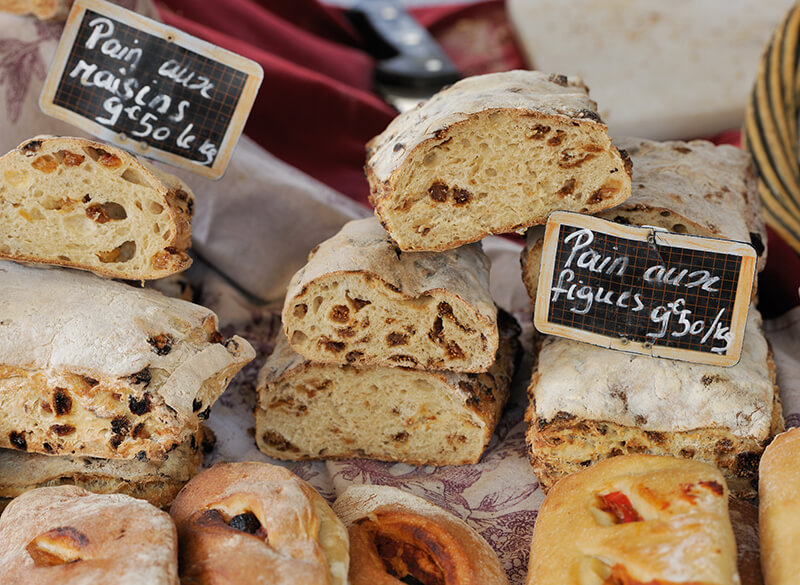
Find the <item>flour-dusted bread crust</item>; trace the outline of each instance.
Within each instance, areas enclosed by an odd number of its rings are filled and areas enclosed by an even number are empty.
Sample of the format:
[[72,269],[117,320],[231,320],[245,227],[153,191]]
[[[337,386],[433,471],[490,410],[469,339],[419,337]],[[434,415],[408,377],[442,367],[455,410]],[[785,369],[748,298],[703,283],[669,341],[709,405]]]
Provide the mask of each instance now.
[[548,214],[557,209],[594,213],[621,203],[630,195],[630,164],[612,143],[582,80],[532,71],[511,71],[467,78],[442,91],[417,108],[399,116],[368,144],[366,170],[376,214],[402,250],[445,250],[473,242],[491,234],[510,232],[545,222]]
[[797,546],[800,541],[800,500],[797,495],[800,491],[800,428],[794,428],[777,436],[766,449],[760,462],[759,489],[759,528],[761,547],[761,562],[765,585],[796,585],[800,572],[800,558]]
[[181,578],[187,583],[207,583],[217,585],[242,585],[246,583],[284,585],[346,585],[349,562],[349,543],[346,529],[322,497],[307,483],[283,467],[262,463],[220,463],[197,476],[185,486],[172,505],[170,513],[177,526],[180,544]]
[[310,360],[319,363],[365,365],[404,366],[420,369],[485,372],[493,363],[498,344],[497,311],[489,290],[489,261],[478,244],[440,253],[405,253],[400,251],[374,217],[348,222],[338,234],[322,243],[310,254],[309,261],[290,281],[282,316],[285,332],[294,350]]
[[604,461],[560,481],[549,492],[538,512],[532,542],[527,585],[554,585],[655,584],[740,585],[736,562],[736,545],[728,513],[728,488],[720,472],[711,465],[672,458],[643,455],[629,455]]
[[93,494],[75,486],[42,487],[23,494],[10,503],[0,518],[0,581],[5,585],[94,585],[110,583],[117,585],[178,585],[178,548],[175,528],[168,514],[144,501],[120,494]]
[[186,269],[191,263],[187,251],[191,244],[191,220],[193,209],[193,195],[187,186],[178,178],[150,167],[132,155],[116,147],[80,138],[42,136],[27,141],[0,159],[0,258],[73,267],[91,271],[103,276],[136,280],[155,279]]
[[350,537],[350,585],[393,585],[409,577],[420,583],[436,583],[466,585],[508,585],[508,580],[496,554],[485,540],[465,522],[446,511],[417,496],[389,486],[365,485],[352,485],[338,498],[332,507],[348,529]]
[[0,498],[13,498],[38,487],[65,485],[74,485],[95,493],[121,493],[145,500],[157,507],[163,508],[169,505],[186,482],[198,472],[202,465],[203,453],[213,445],[214,437],[209,429],[204,428],[196,435],[192,435],[189,440],[168,453],[164,461],[147,461],[64,456],[54,456],[23,452],[13,449],[0,449]]
[[74,270],[28,267],[5,261],[0,266],[0,446],[40,453],[115,458],[159,459],[197,432],[201,421],[234,375],[254,357],[254,349],[243,339],[236,336],[226,340],[218,333],[216,315],[204,307]]
[[500,345],[494,364],[486,373],[461,373],[375,366],[338,366],[313,363],[294,352],[282,335],[259,375],[256,415],[256,440],[259,449],[266,454],[283,460],[332,459],[359,457],[421,465],[456,465],[478,462],[493,433],[508,395],[519,345],[517,339],[520,330],[511,316],[500,313]]
[[32,15],[42,20],[64,20],[69,13],[73,0],[0,0],[0,11],[21,15]]
[[[763,269],[767,255],[766,229],[751,158],[747,152],[729,145],[718,146],[706,141],[674,142],[661,142],[632,138],[624,138],[614,141],[629,154],[634,165],[632,196],[619,206],[596,214],[603,219],[627,225],[659,227],[675,233],[722,238],[752,243],[758,255],[757,270]],[[532,228],[527,232],[526,245],[521,257],[524,282],[534,305],[535,304],[544,228]]]
[[530,425],[526,435],[532,464],[542,487],[546,490],[562,477],[602,459],[627,453],[647,453],[695,459],[716,465],[726,475],[731,490],[738,495],[751,496],[755,494],[759,458],[772,437],[784,428],[774,368],[767,342],[761,330],[761,316],[752,306],[748,315],[741,360],[737,365],[727,368],[618,352],[558,337],[544,337],[538,355],[538,366],[532,377],[528,391],[531,401],[526,417]]

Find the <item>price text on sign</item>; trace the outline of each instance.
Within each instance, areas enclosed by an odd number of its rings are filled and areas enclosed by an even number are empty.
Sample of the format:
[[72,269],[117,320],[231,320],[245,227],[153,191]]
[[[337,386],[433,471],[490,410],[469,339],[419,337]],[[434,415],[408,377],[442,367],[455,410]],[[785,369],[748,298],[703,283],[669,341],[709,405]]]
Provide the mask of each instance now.
[[263,77],[262,68],[256,63],[135,13],[101,0],[77,0],[69,17],[40,99],[40,107],[45,113],[71,123],[123,148],[214,178],[222,175],[243,127]]
[[755,271],[756,253],[751,245],[734,241],[683,235],[642,227],[626,226],[575,213],[555,212],[549,216],[544,238],[534,321],[539,331],[624,351],[730,367],[739,361]]

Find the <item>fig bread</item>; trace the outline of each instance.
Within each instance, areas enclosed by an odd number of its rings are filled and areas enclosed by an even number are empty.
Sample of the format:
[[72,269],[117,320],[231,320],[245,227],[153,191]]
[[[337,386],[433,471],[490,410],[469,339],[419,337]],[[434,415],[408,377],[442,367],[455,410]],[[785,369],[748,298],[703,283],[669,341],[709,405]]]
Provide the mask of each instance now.
[[545,222],[548,214],[557,209],[594,213],[622,203],[631,193],[631,168],[628,159],[612,143],[584,84],[579,78],[528,71],[510,71],[467,78],[442,91],[418,107],[395,118],[385,131],[368,142],[366,170],[376,214],[401,250],[445,250],[473,242],[491,234],[512,232]]
[[285,337],[281,335],[274,350],[259,374],[256,416],[256,439],[259,450],[270,456],[287,460],[335,459],[359,457],[421,465],[457,465],[477,462],[488,444],[507,398],[518,349],[519,328],[513,317],[501,312],[501,339],[495,362],[487,373],[461,373],[375,366],[329,365],[310,362],[292,350]]
[[41,136],[26,142],[0,159],[0,258],[73,267],[92,271],[102,276],[135,280],[160,278],[186,269],[192,263],[186,251],[191,245],[192,192],[180,179],[157,170],[119,148],[81,138]]
[[[597,214],[602,219],[627,225],[659,227],[672,232],[701,236],[722,238],[752,243],[758,255],[757,270],[762,270],[766,263],[767,251],[766,229],[751,157],[743,150],[727,145],[717,146],[709,142],[700,140],[688,142],[659,142],[634,138],[621,138],[615,142],[630,155],[633,165],[633,185],[631,197],[620,205]],[[525,247],[521,259],[523,279],[533,304],[535,303],[541,254],[541,240],[545,229],[536,227],[528,230]]]
[[163,459],[169,451],[191,438],[231,378],[256,355],[246,340],[236,336],[226,340],[218,331],[216,315],[204,307],[79,271],[25,266],[2,260],[0,270],[0,447],[53,455],[76,455],[107,458]]
[[312,362],[334,364],[404,366],[428,370],[451,370],[463,372],[484,372],[493,364],[498,343],[497,310],[489,291],[489,261],[478,244],[438,253],[406,253],[399,250],[374,217],[348,222],[338,234],[320,244],[310,255],[307,265],[295,274],[289,285],[282,316],[284,330],[293,349]]
[[550,488],[558,479],[603,459],[628,453],[645,453],[693,459],[716,465],[724,473],[733,494],[751,498],[756,491],[759,459],[767,444],[784,426],[771,353],[761,329],[761,317],[755,307],[750,307],[740,362],[732,367],[713,366],[625,353],[552,336],[543,338],[538,354],[538,363],[528,390],[530,401],[526,417],[529,426],[526,435],[531,463],[544,490]]

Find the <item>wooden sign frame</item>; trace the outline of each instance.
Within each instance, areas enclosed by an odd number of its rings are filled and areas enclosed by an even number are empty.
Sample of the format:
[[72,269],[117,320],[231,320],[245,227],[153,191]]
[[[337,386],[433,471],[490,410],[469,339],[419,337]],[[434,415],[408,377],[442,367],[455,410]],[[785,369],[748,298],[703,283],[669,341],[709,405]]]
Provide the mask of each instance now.
[[[65,121],[115,145],[138,154],[184,168],[212,179],[217,179],[224,173],[252,106],[263,78],[263,70],[258,63],[168,26],[103,0],[76,0],[67,20],[57,51],[39,100],[40,109],[46,114]],[[146,133],[148,123],[151,133],[139,138],[124,133],[55,103],[62,79],[69,74],[66,69],[86,13],[96,13],[121,25],[136,29],[142,40],[149,40],[144,33],[152,37],[153,42],[166,41],[169,47],[175,46],[189,52],[195,58],[221,65],[222,75],[230,77],[229,70],[241,73],[247,76],[238,98],[227,95],[223,98],[231,104],[232,114],[219,144],[205,142],[207,160],[213,153],[213,161],[201,162],[168,150],[163,142],[160,147],[153,137],[161,127],[170,130],[169,138],[189,153],[204,139],[200,133],[191,134],[198,129],[191,127],[179,136],[167,123],[153,131],[154,123],[152,117],[143,122],[145,113],[137,113],[141,117],[136,121],[143,125],[139,135]],[[118,64],[120,68],[108,73],[119,76],[134,75],[128,62],[122,56]],[[112,46],[103,46],[103,54],[126,55],[125,48],[118,42]],[[201,101],[196,100],[182,111],[174,113],[175,118]],[[159,78],[161,88],[169,86],[170,80]],[[213,117],[207,113],[204,118],[210,124],[214,123]],[[123,92],[119,88],[125,81],[119,82],[117,93]],[[176,146],[170,144],[170,149],[177,150]],[[107,96],[112,97],[115,93],[107,92]],[[184,81],[182,87],[191,87]],[[197,90],[200,84],[190,88]]]
[[[556,335],[612,349],[658,357],[722,366],[732,366],[739,362],[746,321],[751,298],[757,258],[754,248],[748,243],[668,232],[659,228],[630,226],[613,223],[596,217],[570,212],[557,211],[549,215],[542,246],[542,255],[534,317],[535,328],[543,333]],[[551,301],[556,273],[556,253],[562,226],[589,230],[593,233],[623,238],[639,245],[643,243],[655,250],[662,247],[710,253],[741,258],[738,276],[733,284],[735,295],[731,309],[729,331],[732,337],[724,353],[720,353],[660,345],[658,337],[648,341],[634,339],[622,332],[603,334],[555,322],[555,315]],[[641,286],[635,282],[645,282],[641,277],[633,276],[633,286]]]

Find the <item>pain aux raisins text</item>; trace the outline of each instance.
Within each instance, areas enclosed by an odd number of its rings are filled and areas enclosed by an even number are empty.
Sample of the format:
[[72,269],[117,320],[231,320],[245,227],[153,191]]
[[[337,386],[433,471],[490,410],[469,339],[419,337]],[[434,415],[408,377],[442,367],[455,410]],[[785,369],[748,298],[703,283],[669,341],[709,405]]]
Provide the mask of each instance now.
[[[115,37],[115,23],[106,17],[96,17],[89,22],[90,33],[84,43],[85,49],[99,53],[98,61],[105,62],[111,59],[115,64],[112,70],[104,69],[81,58],[69,72],[68,77],[76,80],[84,87],[97,87],[111,94],[102,103],[104,113],[95,117],[96,121],[108,127],[115,127],[123,118],[137,123],[136,129],[129,132],[132,138],[156,144],[171,140],[180,148],[189,152],[196,150],[203,165],[213,165],[219,147],[207,138],[200,137],[193,124],[186,119],[192,104],[187,98],[179,100],[158,89],[159,83],[177,85],[192,91],[198,100],[212,100],[215,85],[209,78],[191,70],[176,59],[164,60],[155,70],[155,75],[146,83],[136,76],[142,72],[142,63],[147,59],[138,39],[133,39],[133,46],[127,46]],[[152,70],[148,67],[143,76],[150,76]]]
[[[679,339],[688,336],[695,338],[703,345],[710,343],[712,353],[725,354],[734,336],[728,327],[722,325],[727,308],[720,308],[712,319],[695,318],[681,292],[695,290],[714,296],[719,292],[720,278],[708,270],[669,266],[659,263],[647,266],[639,277],[628,274],[634,270],[629,256],[610,256],[602,254],[591,247],[595,236],[591,230],[582,228],[566,236],[563,241],[567,254],[563,266],[557,267],[558,273],[551,291],[550,304],[570,303],[569,311],[582,316],[603,305],[612,306],[619,310],[648,314],[654,329],[645,334],[651,344],[665,338]],[[648,288],[675,289],[675,300],[651,307],[640,289],[614,287],[615,282],[624,280],[630,283],[643,285]],[[587,272],[601,276],[607,286],[589,285],[580,277]]]

